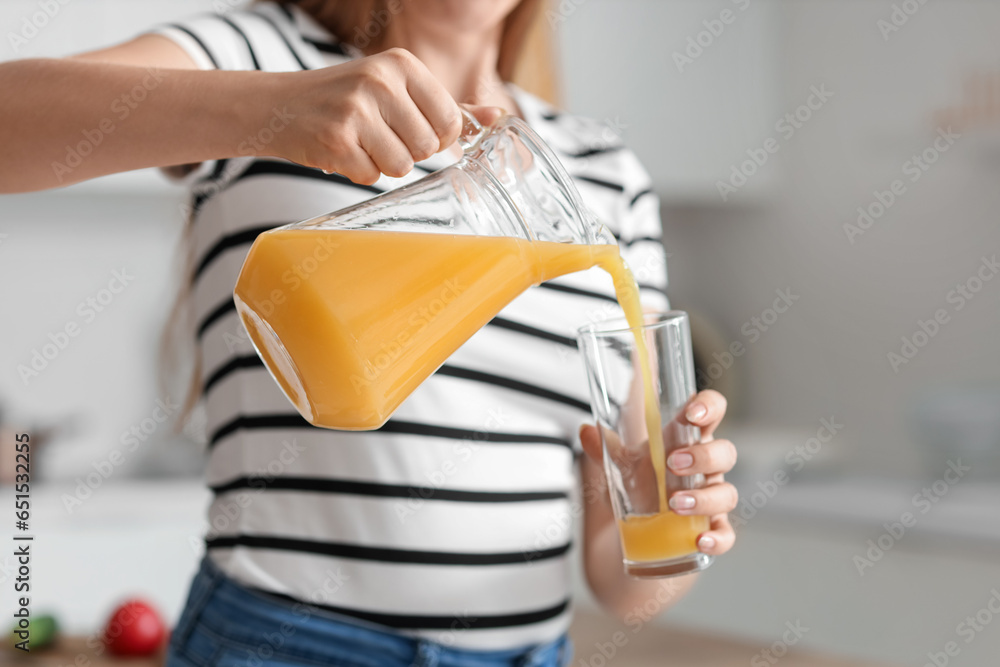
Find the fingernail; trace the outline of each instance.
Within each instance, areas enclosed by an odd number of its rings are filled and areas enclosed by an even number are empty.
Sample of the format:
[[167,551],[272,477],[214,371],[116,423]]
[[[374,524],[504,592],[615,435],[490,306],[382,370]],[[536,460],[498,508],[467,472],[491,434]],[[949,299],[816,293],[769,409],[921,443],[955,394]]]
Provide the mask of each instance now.
[[707,409],[702,403],[695,403],[689,407],[686,413],[686,416],[689,421],[697,421],[703,418],[707,413]]
[[698,546],[701,551],[706,551],[711,549],[715,547],[716,543],[715,539],[712,536],[705,535],[698,539]]
[[669,503],[670,508],[676,511],[679,510],[688,510],[694,508],[696,501],[693,496],[685,494],[678,494],[673,496],[669,499]]
[[692,466],[694,462],[693,456],[689,453],[683,452],[671,454],[667,461],[668,467],[674,470],[683,470]]

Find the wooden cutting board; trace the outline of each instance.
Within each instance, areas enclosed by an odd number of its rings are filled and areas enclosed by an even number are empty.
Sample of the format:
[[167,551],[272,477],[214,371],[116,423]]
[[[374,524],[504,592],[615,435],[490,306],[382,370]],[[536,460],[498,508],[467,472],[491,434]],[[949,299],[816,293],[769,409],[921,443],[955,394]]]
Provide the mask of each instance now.
[[87,638],[71,636],[61,638],[56,645],[39,650],[33,650],[28,653],[7,649],[0,650],[0,665],[8,665],[15,667],[159,667],[164,663],[164,653],[147,658],[120,658],[108,655],[106,651],[98,657],[95,650],[87,647]]

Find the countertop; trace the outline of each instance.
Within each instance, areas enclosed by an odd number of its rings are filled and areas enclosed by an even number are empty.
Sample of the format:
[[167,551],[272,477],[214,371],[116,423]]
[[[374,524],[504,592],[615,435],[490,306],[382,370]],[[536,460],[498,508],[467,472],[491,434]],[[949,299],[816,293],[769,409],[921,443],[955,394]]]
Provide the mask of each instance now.
[[[575,651],[572,664],[582,666],[613,665],[622,667],[744,667],[766,647],[749,642],[672,627],[623,625],[594,612],[578,611],[571,633],[574,640]],[[74,664],[87,664],[91,667],[157,667],[163,663],[163,655],[142,659],[125,659],[94,655],[83,637],[67,637],[51,650],[32,652],[29,656],[8,658],[13,652],[0,653],[0,662],[37,667],[61,667]],[[849,660],[799,651],[792,647],[787,654],[780,649],[782,667],[887,667],[882,663]],[[81,655],[87,657],[89,663],[78,662]],[[769,664],[764,658],[761,664]]]
[[[571,631],[574,643],[573,666],[595,667],[612,664],[616,667],[744,667],[756,664],[772,664],[761,652],[769,647],[762,644],[660,624],[641,626],[636,622],[626,625],[594,612],[578,610]],[[879,663],[826,656],[811,652],[797,650],[793,647],[778,646],[773,655],[780,660],[781,667],[888,667],[887,663]],[[612,657],[604,660],[602,653],[613,653]],[[759,655],[760,661],[753,661]]]

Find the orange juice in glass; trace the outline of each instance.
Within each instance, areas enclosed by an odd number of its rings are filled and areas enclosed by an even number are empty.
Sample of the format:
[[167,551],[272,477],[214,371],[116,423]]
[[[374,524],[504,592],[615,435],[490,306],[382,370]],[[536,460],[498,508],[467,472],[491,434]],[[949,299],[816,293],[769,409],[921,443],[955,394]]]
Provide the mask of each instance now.
[[703,475],[675,476],[664,465],[672,450],[699,442],[700,430],[683,421],[683,411],[696,391],[687,313],[672,311],[643,315],[641,328],[621,319],[583,326],[577,337],[587,369],[593,414],[602,438],[604,463],[613,510],[619,527],[625,570],[635,577],[659,577],[679,575],[702,570],[711,565],[712,557],[697,550],[697,538],[708,529],[708,517],[675,514],[667,507],[666,498],[675,490],[699,488],[705,484]]

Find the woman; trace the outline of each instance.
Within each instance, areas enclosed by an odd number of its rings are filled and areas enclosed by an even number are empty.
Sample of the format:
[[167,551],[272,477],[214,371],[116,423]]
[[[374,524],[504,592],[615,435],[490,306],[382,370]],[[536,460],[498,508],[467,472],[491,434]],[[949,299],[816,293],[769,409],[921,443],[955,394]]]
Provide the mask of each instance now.
[[[2,104],[0,180],[4,192],[36,191],[127,169],[172,165],[193,187],[188,249],[193,259],[187,298],[200,360],[199,391],[208,413],[210,507],[207,555],[171,641],[168,665],[557,665],[569,662],[569,554],[573,517],[582,513],[584,571],[594,596],[621,617],[655,599],[665,609],[690,585],[692,576],[670,585],[623,575],[617,532],[603,485],[598,438],[593,427],[579,429],[589,415],[581,360],[571,339],[575,326],[616,314],[611,280],[597,269],[564,277],[523,294],[460,349],[379,431],[345,433],[306,428],[260,364],[236,317],[230,292],[253,237],[269,228],[337,209],[424,175],[453,161],[461,120],[457,99],[488,124],[504,109],[525,118],[565,161],[587,203],[622,240],[622,252],[638,276],[647,307],[665,309],[665,267],[655,195],[636,159],[599,123],[560,113],[507,82],[537,2],[527,0],[415,0],[380,2],[306,0],[206,16],[156,30],[122,45],[61,60],[28,60],[0,65],[0,86],[18,92]],[[736,506],[736,491],[721,478],[736,461],[732,444],[711,436],[727,407],[719,393],[704,391],[685,416],[702,429],[704,442],[673,454],[668,463],[679,474],[705,473],[709,486],[670,498],[675,511],[712,517],[698,547],[711,555],[728,551],[735,536],[725,514]],[[576,437],[587,455],[579,458],[584,494],[574,503]]]

